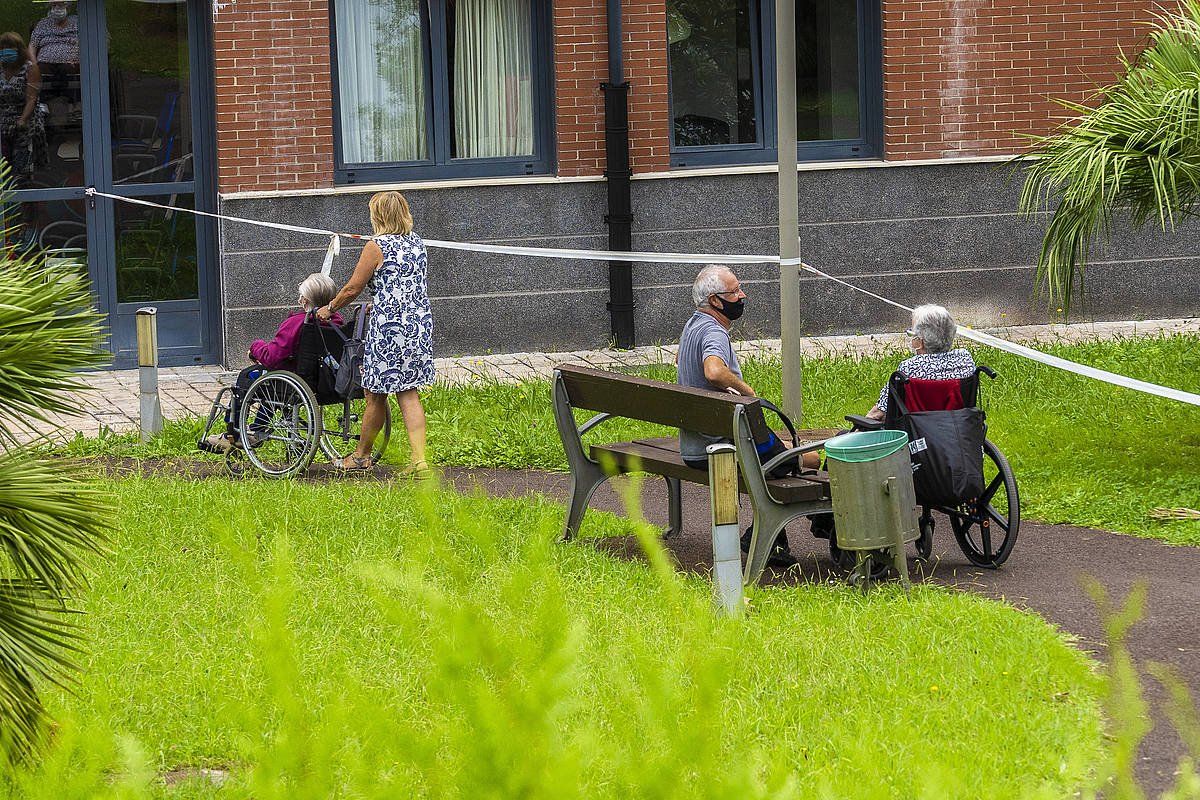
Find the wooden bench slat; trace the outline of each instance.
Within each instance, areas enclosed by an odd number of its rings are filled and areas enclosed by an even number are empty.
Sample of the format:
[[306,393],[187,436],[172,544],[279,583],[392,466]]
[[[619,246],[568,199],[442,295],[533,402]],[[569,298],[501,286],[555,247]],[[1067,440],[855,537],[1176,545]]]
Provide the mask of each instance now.
[[710,390],[692,388],[641,377],[615,374],[571,364],[555,367],[562,379],[572,408],[590,410],[651,423],[690,430],[712,436],[729,437],[732,431],[734,408],[745,406],[754,436],[765,435],[766,426],[758,400]]
[[[683,461],[676,448],[673,452],[657,445],[640,442],[628,442],[612,444],[590,446],[590,456],[603,464],[609,461],[622,470],[632,470],[635,462],[645,471],[690,482],[708,485],[708,471],[689,468]],[[770,480],[767,483],[773,496],[780,502],[787,503],[820,500],[830,497],[827,473],[815,472],[802,477],[792,477]],[[739,474],[739,491],[745,494],[747,490]]]

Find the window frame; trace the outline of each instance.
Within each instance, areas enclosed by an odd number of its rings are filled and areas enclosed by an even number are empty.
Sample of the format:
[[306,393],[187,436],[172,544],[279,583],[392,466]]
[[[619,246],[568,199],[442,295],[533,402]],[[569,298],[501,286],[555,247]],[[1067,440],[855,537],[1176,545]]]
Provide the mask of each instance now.
[[447,8],[446,0],[425,0],[419,4],[423,27],[426,88],[426,131],[429,157],[420,161],[397,162],[347,163],[343,157],[340,86],[335,4],[349,0],[328,0],[329,11],[335,184],[348,185],[449,178],[500,177],[552,174],[555,160],[553,77],[554,56],[553,51],[551,7],[549,0],[530,0],[531,26],[534,151],[531,155],[466,159],[450,158],[451,130],[449,55],[445,32],[439,40],[434,31],[446,32]]
[[[669,111],[670,165],[674,168],[767,164],[778,160],[776,118],[777,106],[775,7],[773,0],[749,0],[758,27],[752,34],[755,80],[760,100],[757,123],[758,143],[676,147],[673,109]],[[798,160],[802,162],[866,159],[876,159],[882,156],[883,112],[882,60],[882,0],[857,0],[860,137],[853,139],[802,141],[797,144]],[[670,90],[670,70],[668,66],[668,103],[670,108],[673,95]]]

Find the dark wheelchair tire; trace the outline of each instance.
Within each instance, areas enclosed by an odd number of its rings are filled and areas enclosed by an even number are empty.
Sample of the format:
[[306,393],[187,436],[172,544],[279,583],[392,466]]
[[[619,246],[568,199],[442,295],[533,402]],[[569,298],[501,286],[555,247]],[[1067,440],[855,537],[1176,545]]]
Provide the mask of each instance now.
[[[850,573],[854,571],[857,565],[857,551],[840,549],[836,542],[836,531],[831,531],[828,542],[831,559],[838,568],[845,572]],[[891,557],[886,549],[869,550],[866,555],[870,562],[870,580],[883,580],[891,566]]]
[[[985,439],[984,446],[985,461],[990,459],[997,473],[987,480],[988,471],[985,463],[985,477],[987,484],[979,497],[955,509],[946,509],[957,541],[963,553],[972,565],[993,569],[1000,567],[1008,558],[1017,539],[1020,526],[1020,505],[1017,484],[1006,458],[994,444]],[[1003,491],[1003,503],[998,501]]]
[[320,417],[321,409],[311,388],[297,374],[284,370],[272,370],[264,373],[249,386],[241,404],[237,430],[246,458],[258,472],[267,477],[277,479],[291,478],[307,469],[316,453],[321,435]]
[[931,512],[926,507],[922,512],[918,522],[919,526],[919,537],[914,541],[918,559],[928,562],[932,558],[933,544],[933,538],[935,522]]
[[[329,460],[336,464],[355,451],[358,445],[364,406],[364,400],[358,399],[322,407],[323,428],[320,440],[320,449]],[[370,457],[372,465],[378,463],[386,451],[391,436],[392,424],[391,403],[390,396],[385,404],[384,424],[373,443]],[[354,417],[357,425],[347,424],[344,420],[347,415]]]

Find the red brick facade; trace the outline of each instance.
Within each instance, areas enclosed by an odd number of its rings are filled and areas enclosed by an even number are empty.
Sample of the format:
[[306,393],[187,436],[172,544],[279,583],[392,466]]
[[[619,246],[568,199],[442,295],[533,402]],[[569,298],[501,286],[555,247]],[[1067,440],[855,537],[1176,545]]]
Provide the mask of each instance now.
[[1054,99],[1086,102],[1099,86],[1111,81],[1118,69],[1118,47],[1132,57],[1147,33],[1140,22],[1151,19],[1155,0],[1087,0],[1081,3],[1058,0],[884,0],[884,71],[885,155],[894,160],[1016,153],[1029,145],[1023,134],[1044,134],[1060,123],[1067,113]]
[[[1096,86],[1116,74],[1118,46],[1133,54],[1146,31],[1138,23],[1151,17],[1155,0],[883,0],[885,157],[892,160],[1015,153],[1026,144],[1021,134],[1049,131],[1064,113],[1050,98],[1085,100]],[[242,0],[219,11],[214,28],[215,45],[219,183],[221,192],[310,189],[333,185],[333,132],[328,0]],[[600,175],[604,168],[603,95],[598,85],[607,79],[605,0],[553,0],[557,173],[563,176]],[[624,0],[624,53],[630,92],[631,160],[636,174],[669,169],[668,73],[665,0]]]
[[328,0],[241,0],[218,11],[214,25],[216,108],[219,184],[220,192],[305,189],[333,185],[333,133]]
[[[554,7],[554,42],[556,66],[556,105],[558,172],[562,176],[594,175],[604,172],[604,97],[599,85],[609,79],[605,0],[556,0]],[[623,5],[623,49],[626,78],[630,84],[629,111],[632,169],[636,172],[665,171],[669,166],[666,10],[664,0],[627,0]]]

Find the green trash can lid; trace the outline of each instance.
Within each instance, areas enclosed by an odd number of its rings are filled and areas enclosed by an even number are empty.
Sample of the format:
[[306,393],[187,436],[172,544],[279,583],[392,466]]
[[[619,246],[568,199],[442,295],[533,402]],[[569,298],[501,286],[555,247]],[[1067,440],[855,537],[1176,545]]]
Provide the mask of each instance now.
[[842,462],[857,463],[874,461],[892,454],[908,443],[908,435],[905,431],[887,430],[854,432],[833,438],[826,442],[826,452],[828,457]]

